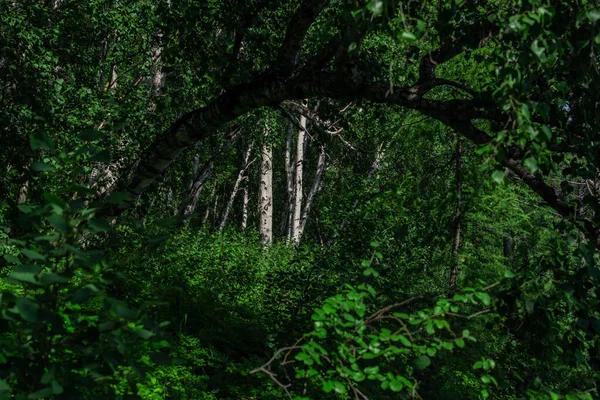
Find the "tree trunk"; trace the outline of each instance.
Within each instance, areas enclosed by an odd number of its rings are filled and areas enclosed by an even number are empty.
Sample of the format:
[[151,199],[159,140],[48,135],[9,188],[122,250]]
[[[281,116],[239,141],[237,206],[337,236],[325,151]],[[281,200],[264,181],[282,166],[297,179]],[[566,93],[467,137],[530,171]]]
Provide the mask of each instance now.
[[293,213],[294,207],[294,170],[292,162],[292,141],[294,124],[292,120],[289,120],[288,129],[286,140],[285,161],[286,174],[287,192],[287,201],[286,206],[283,212],[281,225],[280,236],[284,236],[291,240],[292,234]]
[[186,197],[189,202],[184,205],[181,209],[180,214],[182,218],[187,218],[192,215],[195,211],[198,201],[200,193],[204,187],[205,183],[212,173],[213,166],[211,161],[207,161],[204,165],[197,176],[194,180],[189,190],[187,197]]
[[457,200],[456,205],[455,226],[453,250],[452,254],[453,258],[452,262],[453,264],[450,272],[449,287],[450,291],[454,291],[456,288],[457,278],[460,271],[459,265],[460,263],[459,254],[461,234],[462,214],[462,189],[461,166],[462,146],[460,136],[457,132],[456,147],[456,164],[455,168],[456,182],[456,190]]
[[273,210],[272,187],[272,150],[271,146],[267,141],[269,138],[269,132],[267,124],[265,122],[265,142],[262,147],[261,170],[259,193],[259,216],[260,220],[259,229],[262,243],[269,246],[272,242],[272,224]]
[[298,132],[296,154],[295,179],[294,213],[293,214],[292,241],[295,243],[299,243],[300,237],[300,229],[302,214],[303,182],[303,170],[305,143],[306,117],[302,115],[300,117],[300,128]]
[[162,40],[163,34],[159,32],[158,37],[159,44],[152,49],[152,74],[150,96],[150,102],[148,107],[149,111],[154,112],[157,106],[156,99],[161,96],[165,81],[166,76],[162,71],[162,53],[163,49],[162,44]]
[[220,224],[218,228],[219,232],[223,231],[231,210],[235,197],[236,196],[245,173],[249,165],[249,159],[253,145],[252,142],[248,147],[244,157],[243,165],[239,172],[231,194],[227,204]]
[[242,214],[241,229],[244,230],[247,228],[248,212],[249,195],[248,190],[248,176],[246,176],[246,182],[243,188],[243,201]]
[[311,206],[315,196],[319,190],[321,185],[322,179],[323,174],[325,170],[325,164],[326,158],[325,147],[321,145],[321,150],[319,156],[317,167],[315,174],[315,178],[312,186],[308,194],[303,212],[302,213],[301,221],[297,235],[297,242],[300,241],[304,231],[310,210]]
[[22,204],[26,203],[28,198],[29,184],[29,180],[26,180],[20,188],[17,197],[17,204]]

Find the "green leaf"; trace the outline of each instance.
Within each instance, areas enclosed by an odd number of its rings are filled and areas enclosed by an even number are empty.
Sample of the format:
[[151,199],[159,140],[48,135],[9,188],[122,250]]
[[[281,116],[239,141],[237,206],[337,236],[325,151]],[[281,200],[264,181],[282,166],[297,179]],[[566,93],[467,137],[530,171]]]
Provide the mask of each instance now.
[[526,299],[525,304],[527,313],[531,315],[534,311],[535,300],[531,299]]
[[135,332],[137,336],[138,336],[143,339],[146,340],[155,335],[154,333],[150,331],[145,329],[141,329],[141,330]]
[[36,399],[48,397],[52,396],[53,392],[51,388],[45,388],[38,391],[28,395],[27,399]]
[[405,31],[404,31],[400,34],[400,38],[406,40],[412,41],[416,41],[417,39],[417,38],[413,33]]
[[417,369],[424,369],[428,367],[431,363],[430,357],[423,355],[414,360],[414,364]]
[[369,375],[373,375],[378,373],[379,371],[379,366],[375,366],[377,365],[373,366],[372,366],[364,368],[364,372]]
[[372,12],[375,16],[380,15],[383,11],[383,7],[384,5],[382,0],[371,0],[367,5],[367,9]]
[[533,173],[534,173],[539,170],[538,163],[537,165],[537,161],[534,157],[530,157],[524,160],[524,165]]
[[54,367],[50,367],[50,369],[43,374],[41,378],[40,383],[45,385],[49,383],[53,378],[55,373],[55,369]]
[[60,215],[56,214],[53,214],[45,218],[47,219],[47,220],[50,224],[52,226],[58,231],[62,233],[67,233],[68,229],[68,225],[64,217]]
[[464,340],[462,339],[456,339],[455,343],[457,347],[462,348],[464,348],[465,344]]
[[25,321],[32,322],[37,322],[38,316],[39,305],[35,302],[31,300],[26,298],[21,297],[16,300],[16,308],[19,314]]
[[32,273],[24,272],[12,272],[6,277],[10,280],[13,280],[23,282],[27,282],[36,284],[38,283],[37,281],[36,274]]
[[25,248],[21,249],[20,248],[21,253],[25,255],[27,257],[32,260],[45,260],[45,256],[35,251]]
[[115,192],[111,194],[104,200],[108,203],[111,204],[119,204],[129,199],[130,197],[129,193],[123,192]]
[[46,201],[50,204],[57,209],[62,211],[63,210],[67,207],[67,203],[59,197],[56,195],[52,193],[44,193],[43,196]]
[[0,392],[6,391],[10,391],[11,389],[7,382],[4,379],[0,379]]
[[392,391],[396,392],[400,392],[403,388],[404,385],[400,381],[393,379],[389,381],[391,382],[390,383],[389,387]]
[[399,340],[404,346],[408,347],[412,347],[412,344],[410,340],[404,335],[400,334],[401,335],[398,335]]
[[547,126],[546,125],[542,125],[541,128],[542,132],[544,133],[547,140],[550,141],[552,138],[552,133],[551,129]]
[[51,384],[52,394],[56,395],[61,394],[64,390],[64,389],[56,380],[52,380]]
[[[532,42],[531,47],[532,52],[542,61],[545,61],[547,57],[544,57],[544,53],[545,49],[544,47],[540,45],[538,40],[536,40]],[[529,119],[529,117],[526,118]]]
[[6,254],[3,256],[6,261],[11,264],[20,264],[21,262],[19,258],[15,256],[8,254]]
[[67,283],[71,280],[68,277],[62,276],[56,273],[44,273],[40,278],[40,283],[44,284],[63,283]]
[[28,214],[32,212],[33,210],[30,206],[23,204],[17,206],[18,209],[25,214]]
[[55,146],[53,139],[44,131],[40,131],[33,135],[30,135],[30,146],[32,150],[46,149],[53,150]]
[[357,382],[361,382],[361,381],[365,380],[366,376],[363,372],[357,371],[359,372],[354,372],[352,375],[352,379]]
[[491,299],[488,293],[484,292],[480,293],[477,293],[477,297],[481,300],[483,304],[487,306],[491,304]]
[[40,172],[50,171],[54,170],[54,167],[43,162],[37,161],[36,161],[32,163],[32,167],[31,167],[33,171]]
[[512,271],[507,269],[504,273],[504,277],[510,279],[510,278],[514,278],[515,276],[515,275]]
[[115,302],[112,307],[114,311],[117,315],[126,319],[134,319],[138,316],[138,311],[128,307],[122,302]]
[[496,183],[501,184],[505,181],[505,175],[504,171],[497,170],[493,172],[491,176],[492,178]]
[[92,230],[96,232],[105,232],[109,230],[110,230],[110,226],[109,222],[104,219],[100,218],[93,218],[89,221],[89,225]]
[[599,20],[600,20],[600,8],[595,8],[588,11],[587,11],[586,15],[590,22],[595,23]]

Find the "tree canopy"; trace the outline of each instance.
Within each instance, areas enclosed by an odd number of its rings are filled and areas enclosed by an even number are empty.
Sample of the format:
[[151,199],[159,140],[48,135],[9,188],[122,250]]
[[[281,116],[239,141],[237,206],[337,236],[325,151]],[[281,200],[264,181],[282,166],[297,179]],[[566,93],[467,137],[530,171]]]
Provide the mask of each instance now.
[[493,398],[591,399],[597,396],[600,362],[599,256],[600,238],[600,5],[587,0],[377,0],[357,1],[321,0],[128,1],[6,0],[0,3],[0,118],[2,133],[0,192],[0,398],[276,399]]

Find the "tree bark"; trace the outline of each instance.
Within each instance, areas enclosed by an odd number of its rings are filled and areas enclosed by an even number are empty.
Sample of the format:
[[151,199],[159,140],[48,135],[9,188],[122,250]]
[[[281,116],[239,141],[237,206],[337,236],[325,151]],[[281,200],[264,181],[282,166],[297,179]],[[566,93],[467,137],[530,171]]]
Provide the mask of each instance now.
[[262,147],[261,170],[259,193],[259,208],[258,212],[260,220],[259,229],[262,243],[269,246],[272,242],[272,228],[273,210],[272,187],[272,150],[271,146],[268,142],[269,138],[269,131],[267,123],[265,123],[264,138],[265,142]]
[[305,138],[306,123],[307,119],[302,114],[300,117],[300,129],[298,130],[295,169],[295,186],[294,207],[292,233],[292,241],[297,244],[300,239],[300,229],[302,214],[303,186],[303,173],[304,155],[306,136]]
[[183,218],[188,218],[194,213],[197,206],[198,201],[200,193],[204,187],[207,180],[211,175],[213,169],[213,165],[212,161],[207,161],[204,165],[193,182],[189,190],[186,199],[190,202],[187,203],[181,208],[180,215]]
[[244,157],[243,165],[239,172],[227,204],[218,230],[222,232],[226,224],[228,218],[236,195],[239,189],[240,184],[249,165],[249,159],[253,145],[252,142],[248,147]]
[[280,232],[280,236],[284,236],[289,240],[292,236],[293,213],[294,207],[294,170],[292,160],[292,142],[294,123],[290,118],[288,126],[286,141],[285,158],[286,179],[287,187],[287,199],[286,206],[283,212]]
[[20,188],[17,197],[17,204],[23,204],[27,202],[29,189],[29,180],[27,179]]
[[301,239],[305,229],[309,214],[313,201],[321,186],[322,179],[325,169],[326,158],[325,147],[321,145],[321,150],[319,155],[315,177],[313,184],[308,194],[303,212],[302,213],[301,221],[297,235],[297,242],[299,243]]
[[459,266],[460,264],[459,255],[461,236],[462,212],[462,188],[461,165],[462,150],[461,137],[457,132],[456,137],[456,163],[455,167],[456,185],[456,194],[457,198],[456,202],[455,225],[454,239],[452,255],[452,265],[450,273],[449,286],[449,291],[455,291],[457,280],[460,270]]
[[247,228],[248,212],[249,195],[248,190],[248,180],[249,182],[248,176],[245,177],[246,181],[246,182],[243,188],[243,203],[242,212],[241,229],[244,230]]

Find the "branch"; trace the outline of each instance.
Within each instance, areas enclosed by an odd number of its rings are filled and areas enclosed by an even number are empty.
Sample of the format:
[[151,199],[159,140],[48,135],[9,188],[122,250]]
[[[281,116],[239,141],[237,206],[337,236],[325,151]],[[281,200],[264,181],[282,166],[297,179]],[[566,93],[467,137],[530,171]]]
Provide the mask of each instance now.
[[[536,193],[553,209],[565,219],[575,223],[576,227],[589,238],[593,240],[597,240],[597,229],[592,221],[586,220],[575,221],[576,216],[573,210],[565,204],[555,188],[547,184],[541,176],[537,176],[533,174],[519,162],[510,149],[505,149],[506,153],[506,157],[500,162],[514,173],[528,186]],[[469,121],[452,121],[445,117],[446,123],[474,143],[481,145],[491,142],[492,138],[484,132],[478,129]]]
[[[332,136],[337,136],[342,142],[345,145],[352,150],[356,152],[356,148],[342,137],[341,133],[344,128],[339,128],[332,122],[321,119],[317,113],[298,103],[293,101],[285,101],[282,103],[287,109],[290,114],[294,113],[302,115],[316,124],[320,131],[324,132]],[[304,129],[301,126],[300,129]]]
[[130,167],[129,172],[122,175],[108,193],[118,193],[120,198],[118,202],[106,202],[106,195],[97,199],[97,216],[116,217],[131,206],[135,201],[179,156],[186,149],[243,115],[265,106],[276,106],[285,100],[295,100],[318,96],[350,101],[361,98],[380,103],[392,104],[418,110],[447,123],[445,115],[451,115],[454,120],[464,121],[476,118],[489,118],[490,111],[479,108],[480,103],[473,100],[460,100],[440,101],[424,99],[419,95],[420,85],[394,88],[393,94],[388,94],[389,84],[366,83],[364,79],[357,82],[349,81],[346,76],[333,73],[317,73],[309,75],[301,73],[289,78],[267,77],[263,74],[257,75],[252,82],[235,86],[201,109],[190,112],[180,117],[153,142]]
[[481,47],[482,43],[498,31],[497,27],[485,19],[472,26],[472,30],[468,31],[462,36],[452,41],[446,41],[436,50],[428,52],[421,60],[419,68],[419,82],[434,80],[436,67],[440,64],[448,61],[462,52],[466,48],[474,48]]
[[302,43],[308,30],[328,1],[324,0],[303,0],[299,7],[290,20],[284,40],[279,50],[278,56],[273,64],[284,75],[289,75],[292,71],[297,62]]
[[[290,78],[272,77],[265,79],[265,75],[259,75],[250,83],[236,86],[205,107],[182,116],[160,135],[132,166],[130,174],[123,174],[109,192],[116,192],[125,198],[115,204],[105,201],[104,197],[97,199],[97,216],[116,217],[131,206],[135,201],[172,163],[186,149],[240,116],[265,106],[276,106],[285,100],[294,100],[317,96],[349,101],[361,98],[372,102],[396,105],[419,111],[453,128],[475,144],[483,145],[491,142],[492,138],[472,124],[472,119],[490,119],[497,120],[502,113],[491,104],[478,99],[464,99],[441,101],[422,98],[423,86],[431,83],[418,83],[409,87],[397,87],[390,91],[388,83],[370,83],[363,79],[349,81],[345,75],[332,73],[316,73],[311,75],[300,73]],[[551,207],[566,219],[577,223],[577,227],[590,239],[597,240],[598,233],[592,221],[575,221],[574,214],[570,208],[563,204],[555,189],[545,183],[541,177],[532,174],[518,162],[515,154],[506,148],[507,157],[501,163],[516,174]]]

